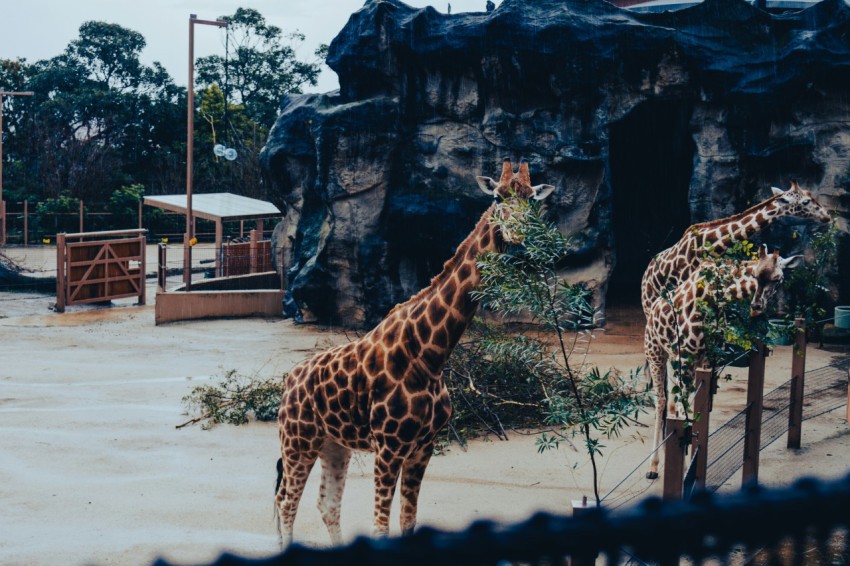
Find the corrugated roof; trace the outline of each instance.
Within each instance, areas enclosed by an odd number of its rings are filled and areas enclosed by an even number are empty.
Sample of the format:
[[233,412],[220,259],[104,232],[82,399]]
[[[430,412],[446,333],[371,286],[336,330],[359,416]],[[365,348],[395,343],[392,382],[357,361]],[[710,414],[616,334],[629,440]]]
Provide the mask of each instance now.
[[[279,209],[271,203],[230,193],[213,193],[211,194],[193,194],[192,201],[192,213],[194,217],[215,221],[217,220],[230,221],[269,218],[269,217],[283,216]],[[183,214],[187,214],[187,198],[185,194],[174,195],[144,196],[144,204]]]

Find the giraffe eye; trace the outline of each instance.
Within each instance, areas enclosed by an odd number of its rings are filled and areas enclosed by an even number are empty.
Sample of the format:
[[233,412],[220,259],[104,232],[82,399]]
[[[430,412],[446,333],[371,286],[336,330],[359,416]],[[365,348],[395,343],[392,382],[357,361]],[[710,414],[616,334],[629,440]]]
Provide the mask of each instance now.
[[808,198],[804,198],[802,201],[802,204],[805,205],[809,204],[811,201],[812,200]]

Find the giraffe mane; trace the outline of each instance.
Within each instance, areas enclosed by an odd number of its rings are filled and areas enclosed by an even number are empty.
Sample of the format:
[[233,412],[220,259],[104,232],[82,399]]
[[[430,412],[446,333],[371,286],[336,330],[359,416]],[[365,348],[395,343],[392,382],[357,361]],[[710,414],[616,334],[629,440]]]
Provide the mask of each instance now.
[[727,217],[712,220],[701,223],[695,224],[685,230],[685,236],[690,232],[699,231],[703,229],[712,228],[731,222],[739,221],[743,218],[761,209],[766,207],[782,195],[775,195],[743,211]]

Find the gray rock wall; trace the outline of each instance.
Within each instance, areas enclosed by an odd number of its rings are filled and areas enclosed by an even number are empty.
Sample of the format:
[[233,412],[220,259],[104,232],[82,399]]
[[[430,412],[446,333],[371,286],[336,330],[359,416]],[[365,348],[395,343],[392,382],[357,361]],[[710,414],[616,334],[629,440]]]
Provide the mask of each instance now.
[[[348,326],[368,325],[380,319],[391,307],[428,283],[489,204],[474,182],[475,175],[497,176],[502,157],[529,159],[533,182],[556,185],[547,212],[564,232],[574,234],[574,255],[563,276],[593,288],[600,309],[609,301],[638,303],[640,275],[653,254],[674,243],[689,224],[731,214],[769,196],[771,184],[787,188],[792,178],[814,191],[822,202],[843,216],[841,226],[847,232],[850,168],[850,109],[845,85],[850,83],[850,10],[842,0],[827,0],[799,14],[771,16],[740,0],[710,0],[682,12],[640,16],[598,0],[505,0],[494,12],[446,15],[429,8],[414,9],[396,0],[369,0],[349,21],[330,46],[328,64],[339,74],[339,92],[287,97],[261,156],[279,205],[287,212],[274,232],[277,264],[299,304],[317,321]],[[788,254],[805,245],[807,225],[797,227],[804,237],[790,241],[781,225],[767,235]],[[836,274],[836,290],[850,300],[850,272]]]

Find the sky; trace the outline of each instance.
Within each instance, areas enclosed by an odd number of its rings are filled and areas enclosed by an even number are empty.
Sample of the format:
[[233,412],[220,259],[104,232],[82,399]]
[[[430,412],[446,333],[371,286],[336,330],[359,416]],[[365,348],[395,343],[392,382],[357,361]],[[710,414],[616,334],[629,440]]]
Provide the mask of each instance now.
[[[185,86],[188,78],[188,23],[190,14],[196,14],[199,19],[214,20],[220,16],[233,14],[238,7],[249,7],[258,10],[269,24],[279,27],[286,33],[297,29],[307,37],[297,52],[301,60],[314,60],[313,52],[318,45],[330,42],[344,26],[351,15],[362,7],[366,0],[0,0],[0,59],[24,58],[29,62],[50,58],[60,54],[71,41],[77,38],[80,25],[87,21],[97,20],[117,24],[143,34],[147,44],[140,58],[146,66],[158,60],[178,84]],[[224,54],[224,33],[219,28],[195,24],[195,57],[213,54]],[[444,13],[450,1],[453,13],[468,11],[483,11],[486,0],[451,0],[447,1],[407,0],[408,4],[415,7],[431,5]],[[336,74],[324,65],[317,87],[304,87],[304,92],[326,92],[339,88]]]

